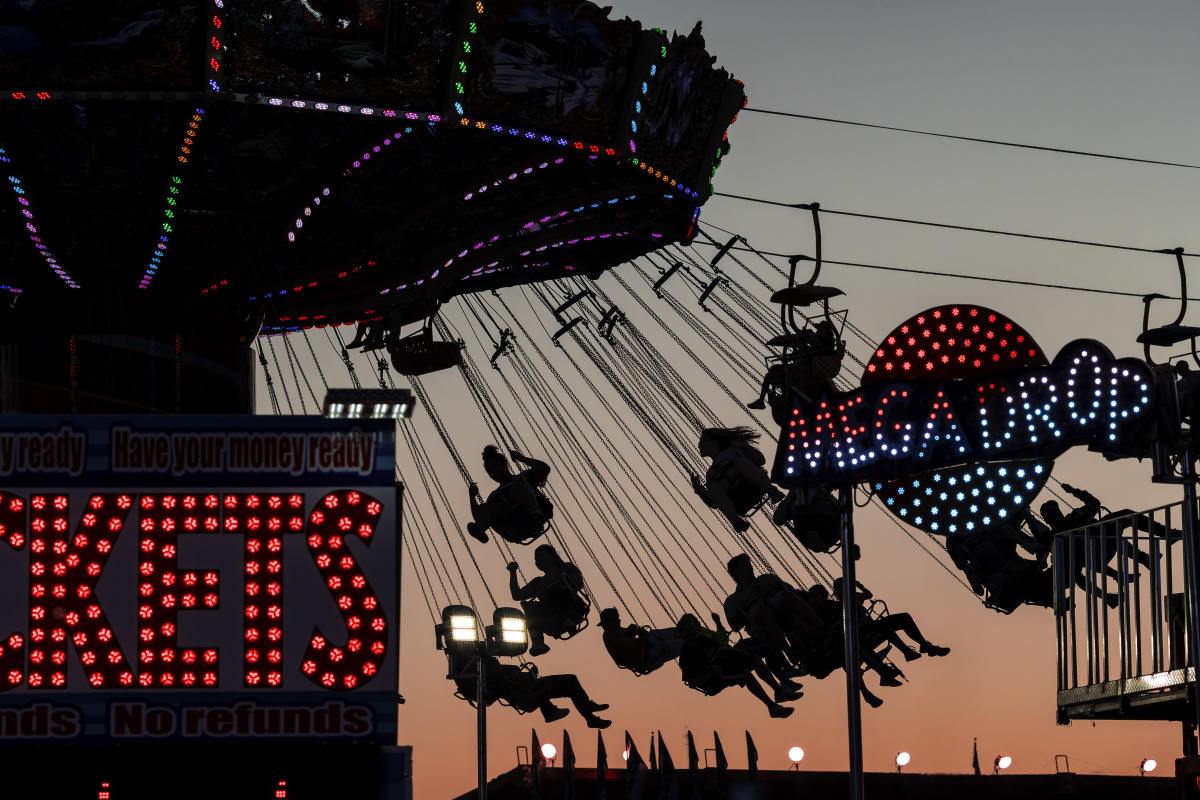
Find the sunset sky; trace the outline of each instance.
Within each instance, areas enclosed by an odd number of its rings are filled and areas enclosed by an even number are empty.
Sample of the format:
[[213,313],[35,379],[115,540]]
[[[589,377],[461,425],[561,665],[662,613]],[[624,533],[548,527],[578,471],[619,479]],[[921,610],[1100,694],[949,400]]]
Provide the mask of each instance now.
[[[1200,52],[1195,45],[1200,6],[1184,0],[1123,3],[1106,0],[1012,0],[1002,3],[764,0],[605,0],[646,25],[685,32],[701,19],[709,52],[747,86],[749,106],[962,135],[1200,164]],[[1120,162],[744,113],[729,132],[733,148],[717,176],[717,190],[796,203],[818,201],[827,208],[1147,247],[1199,249],[1200,170]],[[1144,755],[1168,765],[1178,753],[1180,734],[1176,724],[1125,722],[1055,726],[1055,644],[1052,612],[1025,606],[1007,617],[985,608],[886,519],[870,508],[859,513],[860,578],[895,611],[910,611],[931,640],[954,649],[948,658],[918,660],[906,668],[910,684],[885,691],[881,710],[864,709],[865,762],[869,770],[890,769],[897,750],[912,752],[911,771],[968,771],[974,736],[985,764],[1001,751],[1014,756],[1014,771],[1053,772],[1055,754],[1067,754],[1074,771],[1133,774]],[[639,679],[609,661],[594,627],[536,660],[542,672],[575,672],[596,698],[612,704],[606,740],[611,763],[619,763],[622,731],[628,728],[644,749],[653,730],[662,730],[677,764],[686,763],[685,732],[692,729],[701,748],[719,731],[734,767],[744,767],[743,729],[754,735],[762,768],[786,768],[788,746],[805,748],[804,769],[835,770],[847,767],[843,675],[807,682],[795,715],[772,721],[755,699],[735,688],[709,699],[684,687],[674,664]],[[830,216],[824,218],[825,256],[834,260],[1165,294],[1178,292],[1173,258]],[[979,303],[1010,315],[1052,354],[1072,338],[1099,337],[1119,356],[1137,355],[1142,303],[1136,299],[829,266],[821,281],[844,289],[852,322],[876,338],[913,313],[944,302]],[[453,695],[411,564],[406,563],[400,685],[409,702],[401,711],[401,742],[414,745],[415,796],[443,799],[474,787],[474,711]],[[1178,500],[1177,487],[1151,486],[1148,464],[1111,463],[1077,448],[1055,466],[1056,478],[1092,490],[1110,507],[1145,508]],[[811,229],[806,214],[717,197],[704,206],[702,221],[741,232],[761,249],[785,252],[811,251]],[[432,376],[427,384],[472,474],[488,489],[477,455],[489,440],[455,372]],[[543,739],[561,743],[562,726],[494,706],[490,714],[490,774],[513,767],[516,745],[528,745],[531,725]],[[631,303],[631,317],[732,425],[746,420]],[[466,488],[421,408],[411,425],[434,459],[438,479],[465,521]],[[505,561],[494,547],[471,544],[498,600],[507,601]],[[582,765],[593,765],[595,736],[574,713],[565,719]],[[416,506],[428,503],[401,444],[400,469]],[[586,561],[580,563],[601,605],[612,604],[612,593]],[[524,300],[517,302],[543,349],[553,350]],[[571,374],[569,345],[552,355],[564,375]],[[731,531],[713,516],[725,552],[735,547]],[[553,490],[571,492],[561,468],[550,478]],[[667,499],[651,491],[643,502],[667,506]],[[489,356],[466,337],[477,361]],[[621,296],[611,276],[599,285]],[[687,477],[665,461],[682,487]],[[584,382],[571,382],[587,403]],[[517,557],[530,570],[531,551]]]

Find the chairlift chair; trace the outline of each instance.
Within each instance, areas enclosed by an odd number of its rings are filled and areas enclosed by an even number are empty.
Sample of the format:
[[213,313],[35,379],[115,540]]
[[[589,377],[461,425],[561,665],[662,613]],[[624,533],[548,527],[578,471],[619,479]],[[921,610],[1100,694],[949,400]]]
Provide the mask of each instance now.
[[1200,327],[1184,325],[1182,324],[1187,308],[1187,279],[1182,247],[1161,252],[1175,254],[1180,280],[1180,307],[1176,318],[1171,323],[1153,328],[1149,328],[1150,304],[1156,299],[1168,299],[1162,294],[1149,294],[1143,297],[1144,308],[1142,333],[1135,340],[1143,345],[1146,362],[1155,364],[1150,355],[1150,347],[1172,347],[1190,341],[1192,345],[1192,357],[1200,366],[1200,357],[1196,352],[1196,340],[1200,335]]

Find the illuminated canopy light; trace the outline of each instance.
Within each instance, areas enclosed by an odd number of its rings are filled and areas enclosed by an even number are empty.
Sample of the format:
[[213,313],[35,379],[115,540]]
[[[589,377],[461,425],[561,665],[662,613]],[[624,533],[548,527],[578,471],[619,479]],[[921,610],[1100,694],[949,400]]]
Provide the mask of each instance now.
[[328,390],[323,403],[323,415],[331,419],[410,419],[415,403],[413,393],[407,389],[366,389],[339,388]]

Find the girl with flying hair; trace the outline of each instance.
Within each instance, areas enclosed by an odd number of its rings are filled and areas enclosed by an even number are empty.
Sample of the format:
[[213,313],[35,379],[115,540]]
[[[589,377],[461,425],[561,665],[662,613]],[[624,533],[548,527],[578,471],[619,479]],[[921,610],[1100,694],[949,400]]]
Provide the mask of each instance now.
[[702,483],[697,474],[691,476],[693,488],[706,505],[721,512],[737,532],[743,532],[751,525],[744,516],[759,506],[766,497],[777,504],[785,495],[772,484],[764,466],[767,458],[753,445],[760,438],[757,432],[745,426],[733,428],[706,428],[701,433],[698,444],[700,455],[713,459]]

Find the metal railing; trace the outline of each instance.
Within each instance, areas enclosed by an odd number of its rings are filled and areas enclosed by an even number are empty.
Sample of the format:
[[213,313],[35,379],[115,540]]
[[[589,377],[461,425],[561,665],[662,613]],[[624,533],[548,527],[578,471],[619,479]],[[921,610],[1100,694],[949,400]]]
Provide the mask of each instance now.
[[1176,503],[1144,511],[1116,516],[1055,536],[1053,559],[1054,601],[1058,647],[1058,692],[1107,685],[1118,695],[1187,683],[1187,668],[1197,663],[1187,634],[1185,598],[1191,596],[1184,548],[1182,503]]

